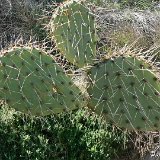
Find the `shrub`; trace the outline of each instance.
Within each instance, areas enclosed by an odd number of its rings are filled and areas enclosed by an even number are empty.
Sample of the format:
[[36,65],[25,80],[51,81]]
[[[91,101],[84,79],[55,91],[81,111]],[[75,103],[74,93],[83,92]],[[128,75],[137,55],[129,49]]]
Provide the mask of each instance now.
[[[116,156],[120,155],[125,149],[124,144],[127,143],[127,135],[123,132],[109,124],[105,124],[102,119],[90,113],[85,109],[80,110],[70,113],[65,113],[55,116],[50,116],[42,118],[33,118],[17,113],[13,110],[9,110],[5,107],[1,108],[0,123],[0,145],[0,154],[0,159],[6,160],[10,159],[15,160],[19,159],[42,160],[54,160],[52,159],[59,160],[67,159],[72,160],[83,160],[81,159],[90,160],[109,160]],[[11,118],[4,118],[9,117]]]

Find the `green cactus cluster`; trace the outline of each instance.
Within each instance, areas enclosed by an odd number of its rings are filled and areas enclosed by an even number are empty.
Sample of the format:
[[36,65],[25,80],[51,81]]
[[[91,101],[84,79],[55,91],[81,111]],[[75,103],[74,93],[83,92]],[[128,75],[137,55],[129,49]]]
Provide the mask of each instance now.
[[57,49],[59,49],[60,53],[71,63],[81,68],[86,73],[89,85],[85,92],[89,93],[87,94],[83,92],[76,86],[72,80],[54,60],[54,58],[35,48],[19,48],[9,51],[0,58],[1,63],[0,70],[0,98],[8,103],[8,105],[20,111],[34,115],[46,115],[54,113],[59,113],[64,111],[73,110],[82,107],[88,107],[97,114],[102,116],[108,121],[122,128],[140,130],[160,130],[160,84],[158,70],[156,68],[146,61],[141,59],[135,55],[123,54],[125,55],[113,55],[98,62],[95,61],[96,57],[96,34],[94,21],[94,17],[86,7],[80,2],[72,1],[64,3],[57,8],[50,21],[50,33],[56,44]]

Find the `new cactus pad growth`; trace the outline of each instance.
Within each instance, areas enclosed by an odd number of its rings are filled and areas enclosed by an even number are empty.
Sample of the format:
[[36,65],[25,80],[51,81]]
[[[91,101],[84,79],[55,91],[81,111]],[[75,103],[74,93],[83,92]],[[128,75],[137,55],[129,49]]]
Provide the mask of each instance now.
[[0,70],[0,98],[6,101],[7,104],[15,109],[24,113],[29,113],[33,115],[45,115],[53,113],[59,113],[65,111],[76,109],[82,104],[83,99],[80,91],[72,82],[70,78],[65,75],[63,71],[56,63],[53,58],[36,49],[26,48],[17,48],[10,51],[0,58],[1,63]]
[[98,64],[97,64],[91,69],[90,76],[92,80],[92,84],[89,88],[88,91],[91,97],[91,101],[89,105],[94,111],[100,115],[102,114],[106,119],[106,120],[111,122],[121,127],[129,129],[144,130],[160,130],[160,83],[157,75],[150,70],[150,66],[142,60],[138,60],[136,57],[128,56],[124,57],[120,56],[114,59],[112,58]]
[[87,65],[88,64],[92,63],[96,53],[96,44],[95,46],[96,41],[95,32],[94,20],[94,16],[93,15],[89,13],[89,9],[86,8],[81,4],[72,1],[66,3],[62,6],[60,6],[57,12],[56,12],[51,20],[51,34],[56,43],[57,47],[64,56],[73,64],[78,66],[79,67],[83,67]]

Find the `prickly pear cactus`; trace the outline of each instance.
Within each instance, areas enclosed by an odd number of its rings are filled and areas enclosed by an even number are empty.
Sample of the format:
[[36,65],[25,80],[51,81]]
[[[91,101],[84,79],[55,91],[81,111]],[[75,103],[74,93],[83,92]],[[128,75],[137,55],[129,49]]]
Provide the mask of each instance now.
[[83,99],[80,91],[72,82],[70,78],[65,75],[63,71],[55,62],[51,57],[36,49],[26,48],[16,48],[16,49],[9,51],[4,56],[0,57],[1,66],[0,67],[0,99],[5,100],[8,104],[10,106],[21,112],[25,113],[29,113],[33,115],[45,115],[54,113],[58,113],[79,108],[83,103]]
[[118,126],[123,127],[129,129],[133,129],[146,131],[155,130],[160,130],[160,82],[156,73],[151,71],[151,66],[142,60],[138,60],[138,58],[130,56],[121,56],[112,58],[105,61],[94,66],[89,73],[92,80],[92,84],[89,88],[88,91],[90,95],[91,99],[89,106],[91,108],[97,113],[104,116],[106,120],[112,122]]
[[95,31],[94,20],[94,15],[90,14],[88,9],[83,6],[82,4],[72,1],[70,1],[59,7],[58,11],[56,12],[51,20],[50,26],[51,30],[51,35],[55,41],[57,46],[57,47],[64,56],[73,64],[78,66],[79,67],[83,67],[87,65],[88,64],[92,63],[96,53],[96,47],[95,43],[96,43]]

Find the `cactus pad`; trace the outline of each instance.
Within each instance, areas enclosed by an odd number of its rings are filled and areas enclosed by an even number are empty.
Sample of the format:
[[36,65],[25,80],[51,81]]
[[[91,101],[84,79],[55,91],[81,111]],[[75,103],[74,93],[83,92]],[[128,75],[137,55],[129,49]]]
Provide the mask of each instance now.
[[141,130],[145,131],[160,130],[160,83],[156,72],[151,71],[151,66],[143,60],[138,60],[137,58],[130,56],[119,56],[114,59],[110,59],[103,62],[104,63],[97,64],[91,69],[90,76],[92,80],[92,84],[89,88],[88,91],[90,95],[91,99],[89,105],[89,107],[93,109],[96,113],[101,114],[109,121],[123,128]]
[[87,65],[88,64],[92,63],[92,61],[96,53],[96,44],[95,46],[96,40],[95,36],[94,15],[90,14],[88,9],[83,6],[83,5],[73,1],[72,1],[65,3],[59,7],[57,12],[54,15],[51,21],[51,33],[57,45],[57,48],[59,48],[61,53],[73,64],[79,67],[82,67]]
[[36,49],[24,48],[17,48],[11,51],[10,51],[0,58],[1,65],[0,68],[0,99],[5,100],[8,104],[10,106],[21,112],[26,113],[30,113],[33,115],[47,115],[53,113],[59,113],[63,111],[73,110],[74,109],[79,108],[82,103],[83,99],[80,91],[72,82],[70,78],[65,75],[63,71],[55,62],[51,57]]

